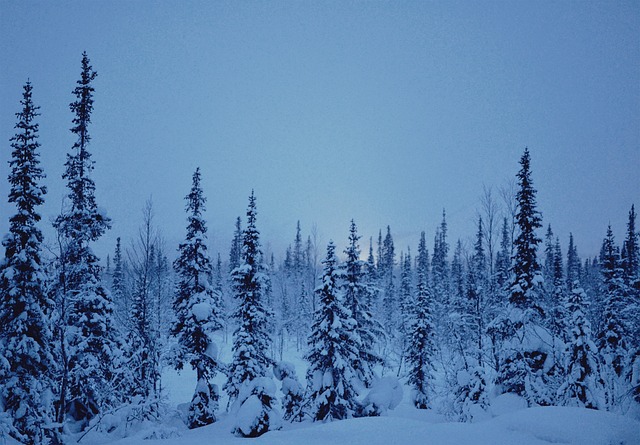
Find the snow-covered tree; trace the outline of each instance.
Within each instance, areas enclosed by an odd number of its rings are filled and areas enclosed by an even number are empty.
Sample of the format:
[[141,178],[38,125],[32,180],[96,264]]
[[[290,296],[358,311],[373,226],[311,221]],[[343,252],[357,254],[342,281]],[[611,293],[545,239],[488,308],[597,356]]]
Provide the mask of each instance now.
[[521,168],[517,175],[519,187],[517,194],[518,209],[516,219],[519,233],[515,241],[515,252],[513,260],[513,280],[510,287],[508,313],[501,323],[501,329],[503,337],[503,357],[498,376],[498,382],[504,391],[525,397],[530,404],[550,404],[551,398],[547,390],[545,364],[549,352],[544,346],[550,342],[549,336],[541,326],[540,321],[544,314],[541,302],[543,293],[541,287],[543,280],[537,257],[537,247],[541,240],[535,232],[541,227],[541,217],[536,208],[536,192],[531,178],[529,150],[525,149],[520,161]]
[[354,385],[357,375],[351,364],[359,358],[358,346],[360,342],[356,330],[357,323],[353,318],[350,311],[345,305],[339,288],[337,259],[335,255],[335,245],[331,241],[327,247],[327,254],[324,262],[324,271],[321,284],[317,291],[319,302],[308,343],[310,348],[306,358],[309,363],[307,378],[309,411],[314,421],[338,420],[352,417],[357,410],[356,392]]
[[200,171],[198,167],[193,175],[191,192],[186,196],[186,211],[188,215],[187,234],[184,242],[179,245],[179,256],[173,264],[178,280],[174,303],[176,321],[171,332],[177,337],[180,348],[176,368],[181,370],[186,360],[197,373],[197,382],[196,389],[189,408],[189,428],[195,428],[216,422],[215,411],[218,406],[219,393],[216,386],[211,383],[217,367],[217,349],[211,338],[211,334],[222,327],[221,314],[220,295],[215,292],[211,281],[213,274],[212,266],[207,247],[207,232],[206,223],[203,217],[206,199],[202,192]]
[[484,410],[488,405],[487,383],[484,368],[484,337],[486,322],[485,314],[486,298],[488,290],[488,282],[486,257],[484,248],[485,244],[484,239],[485,234],[482,217],[479,217],[473,252],[469,262],[467,277],[465,284],[465,304],[458,330],[467,337],[463,344],[465,348],[461,353],[466,355],[463,359],[464,367],[458,370],[456,377],[457,382],[456,399],[456,410],[461,420],[466,421],[473,420],[475,413],[479,410]]
[[621,382],[628,355],[628,342],[629,336],[627,320],[625,316],[627,287],[625,286],[619,248],[615,243],[613,232],[609,225],[600,253],[600,264],[602,279],[600,292],[603,303],[602,325],[597,335],[596,343],[602,363],[602,373],[605,383],[605,402],[608,408],[618,403]]
[[590,323],[585,315],[588,305],[587,297],[584,291],[579,285],[579,281],[574,281],[568,301],[567,309],[570,319],[565,323],[570,330],[567,334],[568,340],[565,365],[566,373],[564,382],[558,391],[559,401],[564,405],[597,409],[602,387],[597,356],[597,349],[592,339]]
[[[261,406],[258,415],[263,421],[255,423],[256,429],[249,434],[242,428],[235,431],[245,435],[259,435],[277,426],[277,422],[271,425],[269,419],[276,421],[273,416],[272,396],[266,392],[271,386],[264,384],[251,383],[268,376],[268,369],[274,361],[269,356],[271,341],[268,329],[268,325],[271,314],[265,304],[266,293],[270,285],[270,281],[264,266],[258,230],[256,226],[256,199],[252,190],[247,211],[247,225],[243,235],[241,265],[232,272],[235,297],[238,305],[233,316],[239,324],[233,335],[233,359],[228,372],[229,379],[224,387],[232,401],[236,399],[236,405],[239,413],[248,400],[260,400]],[[253,397],[243,400],[239,397],[241,390],[250,392]]]
[[412,260],[409,247],[406,254],[401,254],[401,268],[400,287],[398,295],[400,313],[398,329],[400,334],[402,346],[402,359],[404,359],[404,355],[406,348],[406,342],[412,314],[413,300],[413,281]]
[[387,229],[386,235],[382,244],[382,257],[379,261],[378,274],[383,295],[382,300],[382,315],[381,319],[387,334],[391,337],[395,336],[399,320],[399,314],[395,284],[394,274],[395,262],[395,248],[389,225]]
[[567,255],[566,278],[566,286],[568,291],[571,292],[573,289],[573,284],[580,279],[581,271],[581,264],[580,259],[578,255],[577,248],[575,245],[573,235],[574,234],[570,233],[569,240],[569,245]]
[[407,353],[408,383],[413,389],[412,399],[416,408],[423,409],[433,407],[433,400],[434,360],[436,352],[435,341],[435,329],[433,323],[433,310],[434,302],[427,281],[428,259],[426,246],[425,233],[422,232],[418,249],[417,264],[416,270],[417,278],[414,309],[409,335],[410,340]]
[[626,378],[632,383],[635,400],[640,403],[640,240],[639,242],[640,235],[636,230],[636,217],[635,206],[632,205],[628,216],[627,229],[625,239],[623,243],[623,250],[624,254],[621,259],[623,268],[623,279],[628,290],[627,307],[627,317],[630,334],[629,349],[630,354],[628,371]]
[[129,363],[127,367],[133,374],[133,386],[128,393],[132,396],[139,396],[143,399],[156,398],[160,373],[159,359],[160,351],[160,334],[157,321],[159,309],[154,292],[154,286],[157,278],[155,272],[157,265],[157,260],[155,252],[158,247],[158,239],[153,223],[153,211],[151,201],[147,201],[143,213],[143,223],[138,232],[138,236],[132,244],[128,254],[133,286],[131,298],[131,304],[128,310],[129,319],[126,327],[127,335],[126,345],[123,345],[129,357]]
[[303,408],[304,396],[304,389],[298,380],[294,366],[288,362],[281,362],[274,366],[273,370],[275,378],[282,382],[281,390],[283,394],[282,402],[283,414],[283,419],[293,422],[301,422],[304,418],[304,412]]
[[12,148],[9,178],[10,191],[8,201],[16,206],[16,213],[9,218],[10,225],[9,232],[2,243],[5,249],[5,256],[0,262],[0,404],[12,419],[15,439],[27,444],[46,444],[52,436],[50,425],[53,419],[52,388],[53,369],[55,364],[52,353],[52,334],[49,320],[52,315],[52,303],[46,295],[45,284],[47,278],[42,256],[43,235],[37,225],[41,218],[35,209],[43,203],[46,189],[40,182],[45,176],[39,162],[38,124],[35,119],[39,114],[32,100],[33,86],[28,82],[24,85],[21,103],[23,109],[17,113],[16,134],[10,139]]
[[243,233],[241,225],[241,219],[239,215],[236,220],[234,233],[229,254],[229,271],[230,273],[240,265],[242,251]]
[[501,232],[500,249],[496,256],[496,278],[497,292],[499,292],[505,288],[509,283],[511,266],[511,257],[510,253],[511,249],[511,242],[508,221],[506,217],[504,217]]
[[356,323],[355,330],[357,339],[360,343],[356,345],[359,352],[355,360],[350,365],[356,372],[360,380],[367,386],[372,382],[374,374],[373,368],[377,365],[382,363],[382,359],[375,351],[375,346],[379,343],[382,327],[378,321],[373,318],[372,311],[367,298],[368,292],[364,277],[363,262],[360,258],[360,250],[358,242],[360,237],[357,233],[357,228],[355,223],[352,219],[350,227],[348,246],[345,250],[346,259],[339,272],[340,280],[339,287],[344,299],[344,305],[350,312]]
[[436,303],[436,319],[441,326],[445,324],[439,320],[446,318],[448,309],[450,294],[450,269],[448,260],[449,246],[447,239],[447,226],[445,210],[443,208],[442,220],[440,225],[437,229],[434,238],[434,245],[431,266],[431,293]]
[[95,183],[89,176],[94,167],[88,147],[91,139],[88,130],[91,119],[94,89],[92,83],[97,74],[92,68],[85,51],[82,58],[81,78],[73,92],[77,99],[69,105],[74,115],[72,132],[77,138],[65,164],[66,170],[63,176],[67,181],[69,205],[56,220],[54,225],[64,240],[61,258],[60,280],[65,281],[60,287],[63,291],[59,296],[64,302],[58,301],[58,308],[64,308],[65,337],[59,340],[67,351],[68,359],[61,384],[59,408],[61,409],[58,421],[63,421],[62,414],[65,410],[73,419],[87,421],[115,400],[111,389],[112,371],[110,365],[116,352],[115,335],[113,328],[113,305],[110,294],[101,281],[101,268],[98,258],[93,252],[89,244],[99,239],[110,226],[110,220],[97,205],[95,197]]

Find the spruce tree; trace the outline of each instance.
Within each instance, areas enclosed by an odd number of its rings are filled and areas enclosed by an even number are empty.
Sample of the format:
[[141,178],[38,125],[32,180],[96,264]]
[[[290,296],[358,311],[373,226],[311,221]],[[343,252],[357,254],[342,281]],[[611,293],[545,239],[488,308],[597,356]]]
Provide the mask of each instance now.
[[597,336],[596,342],[602,365],[602,372],[605,383],[605,403],[609,408],[617,404],[621,390],[621,380],[627,360],[629,332],[625,315],[627,291],[623,277],[623,268],[619,248],[615,243],[613,232],[609,226],[600,252],[600,268],[602,276],[600,293],[603,300],[603,322]]
[[239,215],[236,220],[234,233],[229,254],[229,273],[232,273],[234,269],[240,265],[242,250],[242,236],[241,219]]
[[152,201],[147,201],[143,213],[143,223],[139,230],[138,237],[132,244],[128,254],[130,262],[133,286],[131,304],[128,311],[130,320],[126,347],[130,350],[132,359],[129,367],[135,377],[135,387],[131,390],[131,395],[139,395],[143,400],[153,399],[155,405],[157,385],[160,378],[159,355],[160,333],[158,329],[158,321],[160,305],[154,292],[157,278],[155,272],[157,265],[156,250],[158,246],[158,242],[153,223]]
[[37,225],[41,218],[36,209],[43,204],[46,188],[40,183],[45,176],[39,162],[38,124],[35,119],[39,114],[32,100],[33,86],[28,81],[24,86],[21,100],[22,110],[17,113],[16,134],[10,139],[12,148],[9,178],[10,191],[8,201],[16,206],[16,213],[9,218],[10,225],[9,232],[2,243],[5,249],[5,256],[0,262],[0,364],[0,398],[4,403],[4,409],[12,419],[15,439],[27,444],[47,444],[52,436],[50,428],[53,413],[52,396],[52,377],[55,364],[52,353],[52,334],[49,320],[52,315],[52,304],[45,292],[46,273],[42,256],[43,235]]
[[408,384],[413,388],[412,399],[415,407],[420,409],[433,408],[433,389],[434,373],[435,369],[433,364],[436,353],[435,342],[435,330],[433,322],[433,308],[434,302],[427,282],[428,260],[425,235],[422,231],[418,251],[416,272],[417,276],[414,311],[410,328],[410,341],[407,354]]
[[513,307],[522,311],[534,311],[542,315],[543,311],[540,304],[537,286],[541,280],[540,273],[540,266],[537,260],[537,247],[541,240],[535,232],[541,227],[541,217],[536,208],[536,191],[533,187],[530,168],[530,156],[527,148],[520,161],[521,168],[517,176],[520,189],[517,194],[518,212],[516,216],[519,234],[515,242],[516,251],[513,263],[514,280],[511,285],[509,301]]
[[412,261],[409,246],[406,254],[401,254],[401,273],[399,295],[398,293],[400,311],[399,324],[398,328],[401,346],[401,357],[400,359],[401,365],[405,358],[407,346],[409,327],[411,322],[412,312],[412,308],[414,304],[413,297],[413,284]]
[[236,408],[241,411],[243,404],[256,399],[260,401],[260,415],[248,432],[237,428],[236,432],[247,436],[260,435],[277,425],[273,410],[273,398],[268,391],[270,387],[263,382],[273,361],[269,354],[271,343],[268,326],[271,313],[265,304],[266,294],[271,283],[264,266],[258,230],[256,226],[256,199],[252,190],[247,211],[247,225],[244,231],[240,265],[232,274],[237,307],[233,315],[239,324],[233,335],[233,360],[228,370],[228,379],[225,388],[232,402],[237,399]]
[[211,382],[218,366],[215,346],[212,342],[211,334],[222,328],[220,302],[211,282],[213,272],[207,246],[207,232],[206,223],[203,217],[206,199],[202,192],[200,168],[197,168],[192,177],[192,186],[190,192],[185,198],[187,202],[186,211],[188,215],[187,234],[184,242],[179,245],[179,256],[174,263],[174,269],[178,278],[178,282],[173,307],[177,317],[171,333],[177,337],[180,351],[176,368],[181,369],[186,360],[197,373],[197,382],[196,389],[189,408],[189,427],[194,428],[210,424],[216,421],[215,412],[218,406],[219,395],[216,387]]
[[508,221],[506,217],[504,217],[501,233],[500,249],[496,256],[496,283],[498,287],[498,292],[502,292],[508,284],[510,280],[511,259],[510,258],[511,245]]
[[578,281],[574,281],[571,293],[568,299],[567,311],[570,318],[564,323],[569,329],[567,334],[568,342],[566,353],[566,374],[564,382],[558,391],[558,397],[561,403],[566,406],[574,406],[597,409],[601,390],[601,381],[597,356],[597,350],[591,336],[591,326],[586,316],[588,305],[587,297],[584,291],[580,286]]
[[350,227],[348,246],[345,250],[346,260],[339,273],[341,280],[339,286],[340,290],[344,297],[344,305],[350,312],[356,323],[355,330],[356,334],[355,338],[359,343],[355,346],[359,352],[356,358],[351,364],[359,379],[368,387],[372,382],[374,374],[373,367],[382,363],[382,359],[376,354],[374,348],[378,344],[381,326],[374,318],[367,300],[367,289],[364,278],[363,262],[360,258],[360,250],[358,242],[360,238],[357,233],[357,228],[355,223],[352,219]]
[[632,383],[634,396],[636,400],[640,403],[640,251],[639,238],[640,236],[636,230],[636,214],[634,205],[632,204],[628,217],[627,229],[624,244],[625,255],[622,259],[623,267],[623,275],[624,281],[629,293],[627,307],[627,317],[629,321],[630,341],[628,346],[630,351],[629,368],[627,378]]
[[393,239],[388,225],[387,230],[382,246],[382,256],[379,268],[379,275],[383,292],[383,314],[382,318],[386,332],[391,337],[395,337],[397,329],[399,316],[394,276],[395,260],[395,249]]
[[539,322],[544,315],[541,303],[541,284],[543,280],[537,257],[537,247],[541,240],[535,232],[541,227],[541,217],[536,208],[536,194],[531,177],[529,150],[525,149],[520,161],[521,168],[517,175],[519,187],[517,194],[518,209],[516,219],[519,233],[515,243],[515,252],[513,260],[513,279],[509,291],[509,310],[502,327],[504,352],[498,379],[503,391],[517,394],[526,398],[529,404],[550,404],[549,396],[546,392],[546,378],[544,365],[548,352],[537,348],[535,339],[543,333]]
[[358,346],[360,342],[356,330],[357,324],[350,311],[345,305],[338,283],[338,267],[334,243],[330,242],[327,247],[327,258],[323,261],[324,269],[321,286],[317,289],[319,302],[308,343],[310,352],[305,356],[310,365],[307,372],[308,402],[310,413],[314,421],[323,421],[338,420],[352,417],[357,410],[356,392],[353,383],[357,376],[351,364],[357,361],[359,356]]
[[95,198],[95,183],[89,176],[94,167],[88,147],[91,139],[88,130],[93,109],[93,81],[97,74],[92,68],[85,51],[82,58],[81,76],[73,93],[77,99],[69,105],[74,115],[72,132],[77,138],[65,164],[66,170],[62,178],[67,180],[69,206],[56,220],[54,225],[64,239],[65,248],[61,255],[63,266],[61,275],[64,303],[57,306],[67,308],[63,315],[69,336],[60,340],[68,350],[68,363],[61,387],[59,408],[61,408],[59,422],[63,420],[62,414],[65,410],[73,419],[87,421],[114,402],[111,389],[112,371],[110,367],[116,348],[112,323],[113,307],[110,294],[101,282],[101,268],[98,257],[92,251],[90,243],[97,241],[110,226],[110,219],[98,208]]
[[580,280],[581,270],[581,264],[580,259],[577,252],[577,248],[574,243],[573,233],[570,233],[569,240],[569,245],[567,253],[567,259],[566,286],[568,291],[571,292],[573,289],[573,285],[575,282]]

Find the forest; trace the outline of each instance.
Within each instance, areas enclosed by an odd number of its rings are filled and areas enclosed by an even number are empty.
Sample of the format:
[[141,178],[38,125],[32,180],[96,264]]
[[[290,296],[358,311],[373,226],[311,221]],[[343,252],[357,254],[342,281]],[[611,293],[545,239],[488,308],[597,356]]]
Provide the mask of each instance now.
[[[145,206],[143,223],[130,244],[118,240],[109,258],[99,258],[91,248],[112,225],[96,201],[90,131],[96,74],[85,52],[70,108],[74,143],[64,161],[67,203],[54,221],[56,251],[45,250],[39,208],[45,200],[44,171],[39,162],[39,109],[31,82],[24,83],[11,150],[8,204],[2,206],[10,224],[0,265],[0,437],[26,444],[59,444],[79,441],[89,432],[101,431],[115,440],[126,437],[142,424],[158,425],[158,438],[167,410],[163,374],[168,369],[193,371],[195,391],[181,418],[190,430],[205,427],[224,417],[231,419],[231,435],[254,438],[296,422],[329,422],[387,415],[405,396],[416,410],[431,410],[454,422],[477,422],[487,418],[492,402],[506,393],[528,407],[567,406],[637,416],[640,411],[640,246],[634,206],[631,202],[625,233],[616,235],[605,227],[599,256],[580,259],[576,240],[570,235],[565,251],[550,225],[544,226],[537,204],[530,150],[523,149],[512,190],[502,191],[502,207],[490,189],[485,189],[472,246],[448,240],[446,212],[431,238],[423,230],[414,250],[397,250],[389,225],[364,242],[355,221],[345,222],[345,234],[332,234],[347,247],[340,252],[333,241],[321,247],[312,232],[304,237],[300,222],[288,248],[280,255],[265,255],[259,229],[257,190],[250,192],[246,214],[237,218],[228,253],[209,253],[202,171],[198,168],[185,188],[185,236],[179,246],[166,246],[155,230],[151,203]],[[304,357],[306,371],[285,360],[292,350]],[[231,360],[223,361],[219,350],[229,347]]]

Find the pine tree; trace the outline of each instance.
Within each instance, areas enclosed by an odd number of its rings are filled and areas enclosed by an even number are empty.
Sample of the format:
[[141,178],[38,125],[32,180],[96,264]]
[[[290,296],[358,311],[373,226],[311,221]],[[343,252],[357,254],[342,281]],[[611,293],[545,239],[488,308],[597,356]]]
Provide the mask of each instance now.
[[327,255],[323,262],[324,270],[321,287],[318,288],[319,304],[308,343],[309,351],[306,357],[309,363],[307,377],[310,411],[313,421],[339,420],[352,417],[358,408],[353,382],[356,377],[356,372],[351,366],[359,357],[358,347],[360,340],[355,332],[356,324],[349,309],[345,306],[338,284],[338,268],[334,245],[331,241],[327,247]]
[[481,216],[478,221],[478,228],[467,282],[467,297],[470,311],[469,315],[471,331],[471,336],[474,344],[473,349],[475,352],[477,365],[482,366],[482,359],[484,347],[483,342],[483,336],[486,324],[485,315],[486,293],[488,289],[487,264],[484,246],[484,230]]
[[409,247],[408,246],[406,255],[401,253],[401,274],[399,294],[398,293],[400,310],[399,324],[398,328],[401,344],[401,363],[403,362],[406,354],[408,335],[412,314],[412,308],[414,304],[413,297],[413,285],[412,260]]
[[597,350],[591,336],[591,326],[585,314],[588,307],[587,297],[584,291],[580,286],[578,281],[574,281],[568,303],[568,312],[571,318],[564,324],[570,328],[567,336],[569,340],[566,353],[566,374],[564,384],[558,389],[558,395],[562,404],[566,406],[574,406],[597,409],[601,386],[597,356]]
[[624,245],[625,255],[623,259],[623,266],[625,279],[628,284],[629,285],[637,288],[637,281],[640,280],[640,253],[639,238],[640,236],[636,230],[636,214],[634,205],[633,204],[629,212],[626,235]]
[[488,405],[487,384],[484,369],[484,335],[486,323],[485,313],[486,297],[488,290],[488,279],[484,237],[485,233],[482,217],[478,218],[478,228],[471,258],[470,257],[465,288],[465,296],[460,326],[457,328],[460,334],[466,337],[462,344],[462,351],[464,362],[464,368],[459,370],[457,374],[456,403],[460,421],[472,421],[477,407],[484,410]]
[[605,402],[608,407],[618,404],[618,395],[628,352],[628,342],[629,335],[627,321],[625,317],[626,289],[623,278],[623,269],[619,249],[615,242],[614,235],[609,225],[600,253],[600,263],[602,278],[600,293],[603,299],[604,308],[602,316],[603,320],[596,342],[602,363],[602,371],[605,382]]
[[407,355],[408,383],[413,389],[412,399],[416,408],[425,409],[433,406],[432,397],[434,396],[433,392],[434,368],[433,363],[436,352],[435,345],[435,329],[433,323],[433,298],[431,297],[427,281],[428,259],[426,246],[425,233],[422,231],[418,251],[416,272],[417,278],[414,311],[410,332],[410,341]]
[[130,307],[126,299],[126,288],[124,264],[122,254],[121,243],[121,239],[119,236],[116,241],[116,245],[113,263],[113,268],[111,288],[111,292],[115,307],[122,312]]
[[43,204],[46,188],[39,183],[45,176],[39,164],[38,124],[35,120],[39,114],[32,100],[33,86],[28,82],[23,86],[22,111],[17,114],[16,134],[11,139],[12,157],[9,163],[11,170],[8,178],[10,187],[9,202],[15,204],[17,212],[9,220],[10,224],[9,233],[2,242],[5,249],[4,259],[0,261],[0,398],[4,403],[4,409],[12,418],[15,438],[27,444],[47,444],[53,435],[49,425],[53,419],[52,390],[52,375],[54,363],[52,352],[52,335],[49,320],[52,314],[52,304],[45,292],[46,273],[41,253],[43,237],[36,223],[41,219],[35,208]]
[[431,265],[431,287],[430,292],[435,302],[433,315],[439,341],[445,343],[451,343],[450,339],[452,338],[451,331],[452,327],[449,316],[451,299],[451,281],[450,266],[448,261],[449,245],[447,241],[447,229],[446,214],[443,208],[442,221],[440,225],[436,230]]
[[511,286],[509,301],[513,307],[522,311],[536,310],[541,316],[543,312],[538,299],[539,295],[536,291],[536,287],[541,280],[540,273],[540,266],[536,257],[537,246],[541,241],[535,231],[541,227],[541,217],[536,208],[536,191],[533,187],[530,169],[530,156],[527,148],[520,161],[521,169],[517,175],[520,188],[517,194],[518,205],[517,222],[519,234],[515,242],[516,251],[513,263],[514,280]]
[[622,259],[623,271],[623,278],[629,294],[627,306],[627,316],[630,334],[629,349],[630,353],[628,374],[626,378],[631,381],[633,387],[633,391],[636,401],[640,403],[640,251],[639,238],[640,236],[636,230],[636,214],[634,205],[633,204],[629,212],[626,235],[624,242],[623,242],[625,254]]
[[[270,285],[269,278],[264,267],[259,236],[259,232],[256,227],[256,200],[252,190],[247,211],[247,226],[244,231],[241,261],[241,265],[233,271],[233,277],[235,297],[238,305],[233,316],[239,324],[233,335],[233,359],[228,372],[229,379],[224,387],[232,401],[238,398],[239,411],[249,398],[239,397],[241,391],[248,392],[261,403],[260,419],[250,433],[236,429],[236,432],[246,435],[260,435],[276,425],[273,415],[272,397],[263,391],[268,391],[267,385],[255,383],[260,379],[267,376],[268,369],[274,361],[268,356],[271,344],[268,328],[271,313],[265,305],[266,293]],[[274,421],[273,426],[269,421]]]
[[378,322],[374,319],[367,298],[367,289],[364,280],[363,262],[360,258],[360,250],[358,242],[360,238],[357,233],[356,223],[352,220],[350,225],[349,242],[345,250],[346,260],[339,273],[341,280],[339,287],[340,291],[344,297],[344,305],[350,312],[356,323],[355,330],[355,340],[360,343],[355,345],[358,351],[357,357],[350,365],[354,370],[359,379],[368,387],[372,382],[374,374],[373,367],[382,363],[382,359],[375,353],[374,348],[379,340],[379,333],[382,329]]
[[382,318],[386,332],[391,337],[396,335],[398,320],[398,309],[394,278],[395,256],[395,249],[389,226],[387,226],[387,231],[382,246],[382,258],[379,267],[379,276],[381,280],[381,286],[383,290],[383,316]]
[[136,241],[132,243],[131,248],[128,253],[131,267],[133,286],[131,305],[129,309],[130,322],[126,348],[130,350],[131,360],[129,367],[133,372],[135,385],[130,391],[130,395],[138,395],[143,399],[156,398],[157,383],[160,378],[160,371],[158,362],[160,334],[156,329],[157,325],[158,310],[153,289],[155,282],[156,257],[155,252],[158,243],[153,224],[153,214],[151,201],[147,201],[143,213],[143,223],[139,231]]
[[283,395],[282,405],[283,409],[283,419],[293,422],[301,422],[304,418],[304,412],[303,408],[304,396],[304,389],[298,380],[294,366],[290,363],[286,362],[279,362],[274,368],[274,376],[283,383],[281,388]]
[[503,220],[501,232],[500,250],[496,256],[496,282],[499,290],[504,289],[509,282],[511,265],[510,257],[511,245],[508,221],[506,217]]
[[206,223],[203,217],[206,199],[202,192],[200,168],[193,173],[191,192],[185,197],[187,201],[186,210],[188,217],[186,240],[179,245],[179,256],[173,264],[178,279],[178,283],[173,306],[177,317],[171,333],[177,337],[180,348],[176,368],[181,370],[186,360],[197,373],[197,382],[196,389],[189,408],[189,428],[195,428],[216,422],[215,411],[218,406],[219,395],[216,387],[211,382],[217,367],[216,348],[211,339],[211,334],[222,328],[219,296],[215,293],[211,280],[213,272],[210,258],[207,249],[207,232]]
[[580,279],[581,271],[581,264],[580,259],[577,252],[577,248],[574,243],[573,233],[570,233],[569,241],[569,245],[567,255],[566,287],[569,292],[572,292],[573,288],[573,284]]
[[541,217],[536,208],[536,193],[531,178],[529,150],[525,149],[520,161],[521,168],[517,175],[519,186],[517,195],[518,209],[516,217],[519,233],[515,243],[516,250],[513,260],[513,280],[510,287],[508,316],[504,321],[503,330],[505,343],[503,361],[498,378],[498,382],[504,391],[514,393],[526,398],[529,404],[549,404],[544,365],[548,352],[540,349],[536,346],[535,338],[543,334],[539,321],[545,315],[540,302],[542,277],[536,254],[537,246],[542,240],[535,233],[541,226]]
[[434,240],[434,246],[432,260],[432,293],[438,304],[442,307],[443,312],[449,303],[450,279],[449,263],[447,259],[449,250],[449,246],[447,240],[447,226],[445,209],[443,210],[442,221],[436,232]]
[[238,267],[240,264],[242,252],[242,237],[241,218],[238,216],[236,220],[235,227],[234,235],[233,237],[229,255],[229,273],[232,273],[234,269]]
[[91,139],[88,132],[93,106],[93,81],[97,74],[92,68],[85,51],[82,60],[81,78],[73,92],[77,99],[69,105],[75,115],[71,131],[77,138],[72,148],[72,153],[67,155],[66,168],[63,178],[67,180],[70,205],[56,220],[54,225],[65,240],[65,250],[60,254],[64,272],[61,276],[64,302],[58,306],[66,308],[65,323],[69,328],[69,337],[60,339],[62,343],[68,343],[68,361],[61,386],[59,422],[63,420],[64,410],[74,419],[87,421],[114,401],[111,389],[112,371],[109,367],[116,349],[112,324],[113,306],[110,295],[101,282],[101,269],[98,258],[90,247],[90,243],[99,239],[110,226],[110,219],[99,210],[95,198],[95,184],[89,175],[95,166],[87,147]]

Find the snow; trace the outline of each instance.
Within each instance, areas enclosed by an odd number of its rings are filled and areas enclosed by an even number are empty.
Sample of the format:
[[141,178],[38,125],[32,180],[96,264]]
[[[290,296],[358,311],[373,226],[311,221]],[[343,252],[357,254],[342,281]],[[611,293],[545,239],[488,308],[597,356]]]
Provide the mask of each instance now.
[[[640,422],[608,412],[566,407],[539,407],[520,410],[485,421],[471,424],[461,423],[430,423],[430,419],[423,410],[414,410],[423,416],[405,417],[375,417],[351,419],[326,423],[305,422],[301,424],[289,425],[280,431],[272,431],[250,441],[260,445],[293,444],[318,445],[335,444],[362,445],[402,445],[419,444],[440,445],[546,445],[553,443],[572,445],[640,445]],[[184,430],[181,437],[162,440],[144,440],[140,436],[115,442],[119,445],[207,445],[213,443],[220,445],[247,443],[247,439],[237,437],[229,433],[228,417],[212,425],[194,430]]]
[[389,410],[393,410],[399,405],[403,398],[403,388],[397,378],[393,377],[382,377],[374,382],[371,389],[364,399],[362,403],[365,407],[370,407],[377,412],[384,414]]
[[[394,409],[379,417],[358,418],[324,423],[307,420],[297,423],[283,422],[281,431],[270,431],[255,439],[246,439],[232,434],[235,425],[251,418],[244,411],[257,409],[253,401],[238,413],[224,411],[228,397],[221,393],[220,409],[216,414],[218,421],[206,427],[189,430],[179,416],[179,405],[186,409],[193,394],[195,371],[187,367],[179,373],[171,369],[166,369],[161,383],[166,390],[167,411],[161,424],[146,423],[128,431],[130,437],[124,439],[93,430],[79,442],[85,445],[241,445],[250,442],[258,445],[293,444],[316,445],[409,445],[413,444],[444,445],[547,445],[554,443],[573,445],[640,445],[640,422],[632,418],[603,411],[564,407],[548,407],[528,408],[524,399],[512,394],[505,394],[492,398],[489,414],[473,423],[448,422],[433,409],[419,410],[414,408],[410,397],[404,397]],[[307,363],[303,359],[303,353],[292,348],[284,352],[289,363],[280,365],[290,373],[292,364],[297,375],[305,375]],[[230,361],[231,350],[217,337],[221,347],[219,353],[221,362]],[[381,385],[383,399],[394,401],[388,392],[392,384],[392,379]],[[271,379],[264,379],[261,385],[269,387],[268,393],[274,391],[275,382]],[[226,379],[223,373],[218,373],[212,383],[223,385]],[[276,390],[277,407],[282,396],[281,390]],[[403,392],[409,394],[409,389],[401,380]],[[321,383],[323,376],[320,372],[316,377]],[[9,439],[6,444],[13,445],[17,443]],[[0,445],[3,439],[0,433]]]
[[213,311],[213,310],[210,304],[206,302],[200,302],[202,303],[197,303],[192,306],[192,312],[196,320],[200,322],[207,321],[210,317]]

